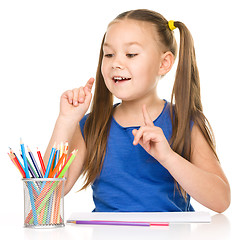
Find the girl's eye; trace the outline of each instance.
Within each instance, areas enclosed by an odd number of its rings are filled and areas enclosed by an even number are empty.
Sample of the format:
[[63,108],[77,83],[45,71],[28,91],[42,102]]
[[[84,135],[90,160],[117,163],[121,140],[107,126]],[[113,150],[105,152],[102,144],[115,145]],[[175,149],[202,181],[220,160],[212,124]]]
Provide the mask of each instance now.
[[138,55],[139,54],[127,54],[125,55],[129,58],[132,58]]
[[115,54],[105,54],[104,57],[110,58]]

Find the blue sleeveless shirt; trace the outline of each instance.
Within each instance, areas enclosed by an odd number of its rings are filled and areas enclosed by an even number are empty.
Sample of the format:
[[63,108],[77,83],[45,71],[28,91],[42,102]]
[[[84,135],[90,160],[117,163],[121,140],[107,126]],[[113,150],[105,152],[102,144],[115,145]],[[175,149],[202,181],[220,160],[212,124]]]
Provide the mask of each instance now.
[[[93,198],[95,205],[94,212],[146,212],[195,211],[190,203],[190,197],[188,194],[186,202],[176,188],[174,179],[170,173],[155,159],[144,150],[140,145],[134,146],[133,143],[134,137],[132,133],[132,129],[139,129],[139,126],[129,127],[123,127],[117,123],[113,117],[112,118],[109,135],[108,137],[106,153],[102,169],[99,178],[98,176],[92,186],[93,192]],[[162,113],[153,121],[154,125],[162,128],[165,137],[170,140],[172,133],[172,125],[170,115],[170,104],[166,100]],[[84,137],[83,128],[88,115],[87,113],[80,122],[81,131]]]

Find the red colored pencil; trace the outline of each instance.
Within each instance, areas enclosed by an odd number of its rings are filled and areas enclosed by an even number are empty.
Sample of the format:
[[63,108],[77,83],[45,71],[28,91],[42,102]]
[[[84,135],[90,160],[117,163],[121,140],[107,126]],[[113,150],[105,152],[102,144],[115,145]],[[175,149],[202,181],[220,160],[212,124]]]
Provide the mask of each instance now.
[[21,166],[18,160],[15,155],[11,152],[8,154],[10,158],[15,165],[17,167],[21,174],[23,178],[26,178],[26,176],[25,172]]
[[41,166],[43,173],[44,176],[46,171],[46,170],[43,160],[41,153],[38,149],[37,147],[37,153]]

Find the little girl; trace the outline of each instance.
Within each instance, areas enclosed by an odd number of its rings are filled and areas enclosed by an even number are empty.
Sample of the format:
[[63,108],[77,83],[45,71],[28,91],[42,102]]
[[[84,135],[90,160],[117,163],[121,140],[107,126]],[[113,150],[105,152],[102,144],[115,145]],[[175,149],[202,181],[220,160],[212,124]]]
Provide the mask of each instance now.
[[[177,211],[194,211],[190,203],[190,196],[205,206],[217,212],[224,212],[230,204],[230,189],[228,181],[220,165],[216,152],[212,132],[208,122],[203,113],[200,97],[199,75],[196,63],[193,41],[190,32],[184,24],[178,21],[168,21],[161,15],[153,11],[141,9],[122,13],[109,24],[101,45],[96,81],[91,77],[85,86],[67,91],[61,96],[60,105],[60,112],[48,147],[45,156],[49,155],[54,142],[68,141],[70,153],[73,149],[79,149],[78,153],[68,172],[65,188],[65,195],[69,192],[82,173],[85,177],[83,189],[91,185],[93,190],[93,198],[95,205],[94,211],[128,211],[132,212]],[[159,98],[157,92],[157,86],[159,79],[170,71],[172,67],[177,54],[177,46],[173,31],[177,27],[180,32],[180,44],[178,65],[170,103]],[[95,81],[95,91],[90,113],[86,114],[91,102],[92,97],[91,90]],[[122,101],[118,104],[113,105],[113,95]]]

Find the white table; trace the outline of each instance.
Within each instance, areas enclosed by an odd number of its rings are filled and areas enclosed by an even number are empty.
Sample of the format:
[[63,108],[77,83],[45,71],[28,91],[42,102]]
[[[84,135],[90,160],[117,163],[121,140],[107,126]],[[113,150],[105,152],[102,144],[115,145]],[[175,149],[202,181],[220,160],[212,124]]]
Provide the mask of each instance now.
[[[124,240],[133,239],[143,240],[141,239],[155,240],[166,239],[164,240],[172,239],[185,240],[189,239],[222,240],[239,239],[239,223],[236,222],[237,216],[233,213],[229,212],[228,214],[217,214],[212,216],[212,220],[210,224],[172,224],[168,227],[138,227],[116,226],[99,226],[66,224],[66,227],[51,229],[31,229],[23,227],[23,215],[16,215],[14,221],[6,214],[1,214],[0,229],[1,236],[8,239],[29,240],[49,240],[47,239],[56,240],[72,240],[76,239],[81,240],[116,240],[120,239]],[[66,216],[66,220],[69,216]]]

